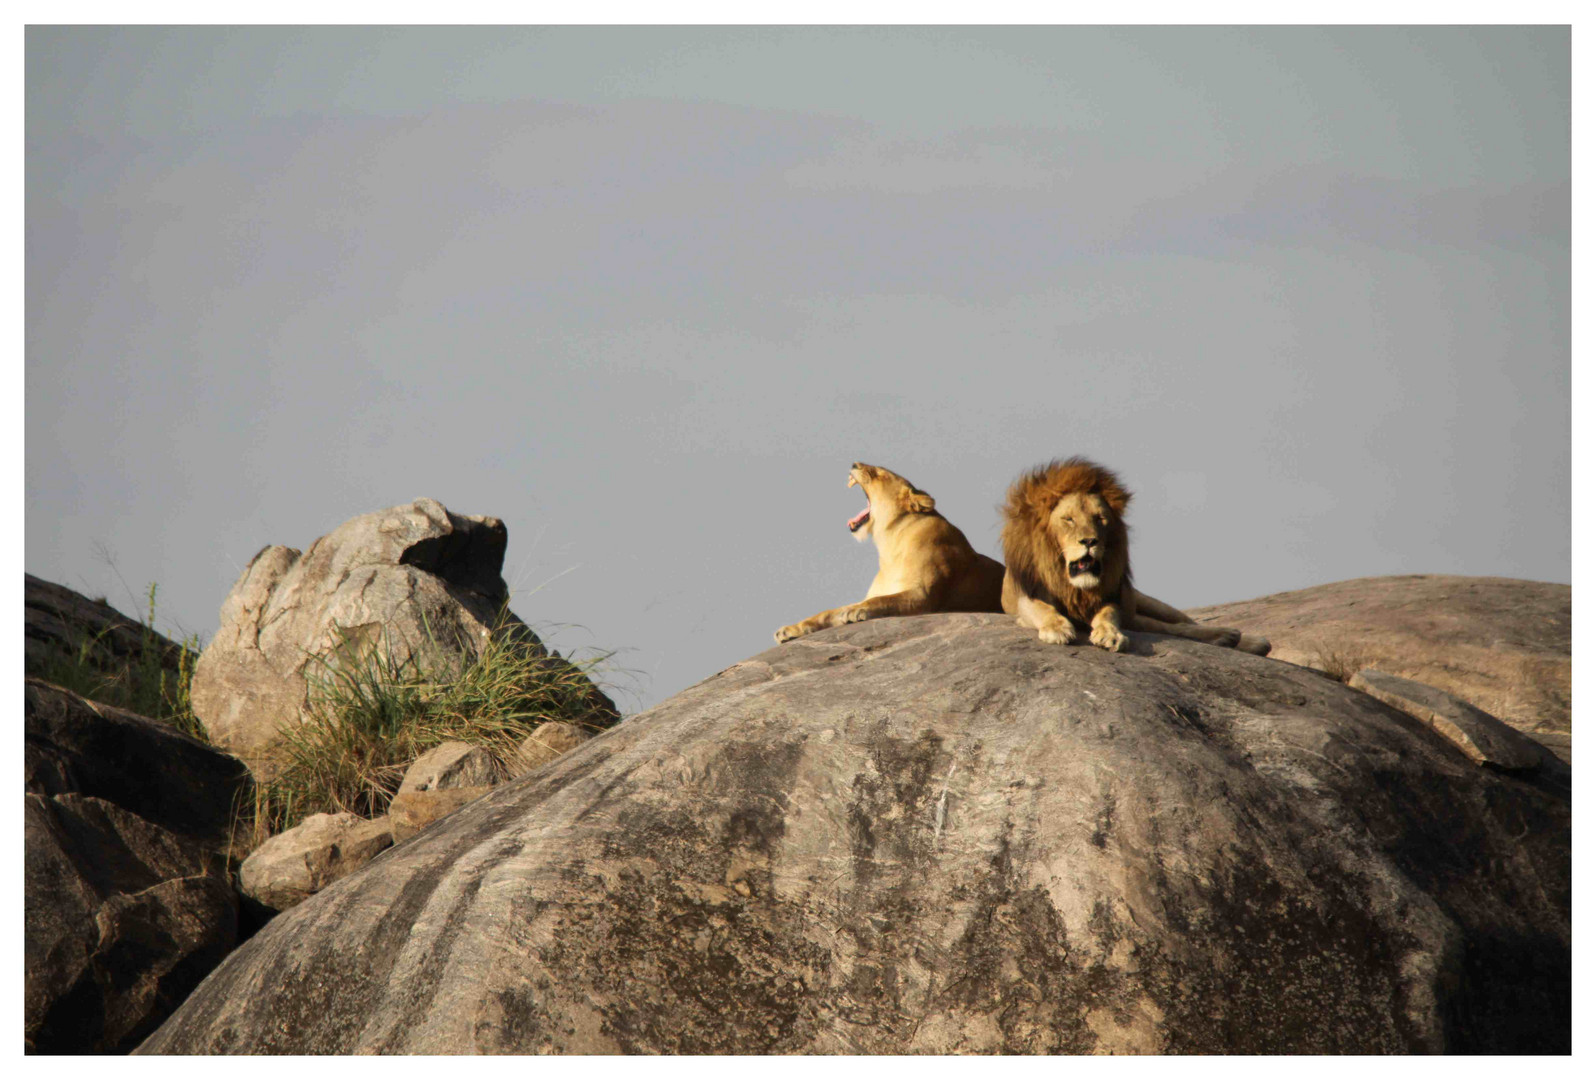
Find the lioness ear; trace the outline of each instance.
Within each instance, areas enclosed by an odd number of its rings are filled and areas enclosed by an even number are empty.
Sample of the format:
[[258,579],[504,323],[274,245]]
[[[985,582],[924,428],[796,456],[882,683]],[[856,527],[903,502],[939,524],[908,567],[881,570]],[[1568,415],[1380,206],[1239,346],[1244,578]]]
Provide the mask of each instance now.
[[912,490],[902,498],[900,504],[903,511],[909,513],[927,513],[933,511],[936,505],[934,498],[927,494],[916,490]]

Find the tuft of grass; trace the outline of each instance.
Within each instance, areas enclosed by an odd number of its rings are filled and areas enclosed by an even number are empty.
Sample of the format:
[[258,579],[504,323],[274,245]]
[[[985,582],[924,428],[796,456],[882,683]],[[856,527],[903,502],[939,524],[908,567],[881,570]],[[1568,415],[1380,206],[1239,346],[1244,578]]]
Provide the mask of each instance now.
[[139,623],[139,644],[127,657],[119,657],[106,638],[121,627],[113,623],[95,634],[85,633],[72,652],[54,652],[37,670],[39,676],[87,698],[127,710],[173,726],[181,732],[208,743],[204,728],[192,711],[190,691],[194,666],[201,645],[197,634],[186,635],[176,646],[175,669],[167,660],[173,645],[154,630],[158,587],[152,582],[146,591],[147,611]]
[[457,671],[425,672],[414,656],[398,660],[385,635],[375,646],[362,646],[347,635],[328,655],[317,657],[306,678],[310,685],[308,714],[303,724],[285,733],[275,774],[258,785],[255,830],[258,839],[294,826],[312,813],[345,811],[372,819],[385,813],[408,767],[422,754],[446,741],[459,740],[486,748],[508,766],[512,763],[520,743],[539,724],[556,719],[596,730],[610,726],[619,718],[593,696],[600,672],[607,671],[613,652],[563,658],[532,645],[522,623],[508,621],[503,612],[476,656]]
[[1316,648],[1309,666],[1330,678],[1341,683],[1348,683],[1355,674],[1372,664],[1372,658],[1366,652],[1348,647],[1336,648],[1322,643]]

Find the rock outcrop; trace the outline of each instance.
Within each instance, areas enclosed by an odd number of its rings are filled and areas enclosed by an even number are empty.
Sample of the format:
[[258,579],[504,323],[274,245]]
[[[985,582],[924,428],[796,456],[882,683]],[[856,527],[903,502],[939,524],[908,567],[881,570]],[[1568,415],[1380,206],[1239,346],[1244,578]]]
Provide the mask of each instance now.
[[237,935],[237,901],[227,877],[225,859],[205,846],[162,829],[106,800],[71,794],[49,798],[29,792],[25,810],[25,1048],[32,1053],[69,1054],[113,1053],[131,1049],[176,1007],[233,946]]
[[1552,752],[1528,736],[1460,699],[1428,685],[1372,669],[1362,669],[1347,682],[1349,686],[1368,694],[1410,715],[1431,727],[1478,764],[1509,770],[1526,770],[1557,766],[1547,761]]
[[104,602],[92,600],[67,587],[25,574],[25,663],[30,674],[47,674],[52,662],[61,657],[82,655],[91,666],[104,672],[143,668],[146,652],[154,652],[155,663],[150,666],[176,675],[183,661],[184,647],[121,613]]
[[25,1047],[37,1053],[109,1053],[131,1049],[177,1006],[238,940],[238,905],[229,877],[226,853],[235,807],[249,799],[248,775],[241,763],[150,719],[107,706],[35,679],[26,680],[24,762],[27,784],[24,837]]
[[[280,546],[267,547],[253,559],[222,605],[219,631],[199,659],[192,686],[193,708],[212,740],[245,760],[258,777],[270,776],[280,731],[303,720],[312,677],[329,658],[349,655],[352,650],[382,649],[396,665],[411,663],[428,672],[447,673],[478,655],[509,596],[500,573],[508,532],[497,518],[454,515],[433,499],[418,499],[413,503],[353,518],[303,552]],[[509,614],[504,629],[552,664],[562,664],[519,619]],[[605,724],[619,717],[611,701],[588,683],[594,717]]]
[[1273,658],[1328,671],[1342,679],[1367,666],[1442,689],[1556,748],[1567,747],[1571,724],[1571,586],[1512,579],[1439,575],[1406,575],[1348,580],[1241,602],[1194,609],[1189,613],[1200,622],[1237,626],[1271,639]]
[[1134,635],[1134,653],[1046,645],[999,615],[937,615],[866,622],[813,635],[738,664],[479,799],[276,919],[226,960],[141,1049],[140,1053],[783,1052],[1569,1052],[1570,1042],[1570,798],[1567,771],[1482,769],[1423,723],[1364,694],[1287,663],[1185,641]]
[[249,774],[241,761],[146,717],[89,699],[36,678],[25,679],[25,723],[24,764],[27,790],[47,796],[75,793],[96,797],[118,805],[163,828],[220,847],[228,843],[238,809],[247,805],[253,792]]

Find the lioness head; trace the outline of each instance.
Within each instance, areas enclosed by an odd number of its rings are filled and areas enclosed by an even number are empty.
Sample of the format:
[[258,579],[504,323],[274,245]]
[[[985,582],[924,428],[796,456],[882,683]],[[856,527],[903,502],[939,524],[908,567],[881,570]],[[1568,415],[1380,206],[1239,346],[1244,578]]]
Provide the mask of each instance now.
[[848,527],[861,542],[868,540],[877,526],[884,527],[904,513],[929,513],[936,507],[934,499],[894,472],[881,467],[856,462],[851,466],[848,476],[848,487],[859,486],[867,498],[867,507],[848,521]]
[[1122,515],[1131,497],[1112,471],[1082,458],[1069,458],[1028,471],[1015,482],[1002,509],[1005,563],[1031,594],[1069,607],[1072,617],[1079,618],[1101,600],[1116,596],[1129,575],[1128,534]]

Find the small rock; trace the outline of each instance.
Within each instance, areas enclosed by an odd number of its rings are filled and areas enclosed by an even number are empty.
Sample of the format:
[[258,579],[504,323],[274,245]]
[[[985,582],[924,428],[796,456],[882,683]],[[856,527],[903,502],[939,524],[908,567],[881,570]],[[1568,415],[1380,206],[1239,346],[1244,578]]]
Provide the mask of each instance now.
[[1487,713],[1437,688],[1367,667],[1356,673],[1348,682],[1348,686],[1362,691],[1426,724],[1451,742],[1474,762],[1511,770],[1528,770],[1536,768],[1542,760],[1542,752],[1532,739]]
[[593,733],[576,725],[561,721],[550,721],[540,725],[532,731],[520,745],[517,760],[513,768],[514,774],[518,776],[550,762],[587,741]]
[[487,785],[401,792],[392,801],[389,808],[388,825],[393,842],[398,843],[415,835],[437,820],[450,814],[488,793],[493,788]]
[[461,741],[451,741],[441,744],[417,758],[406,773],[397,794],[465,787],[490,787],[508,778],[508,769],[487,749]]
[[295,827],[267,840],[244,861],[238,872],[241,892],[278,911],[292,907],[336,880],[356,870],[393,843],[387,818],[368,820],[351,813],[313,814]]

